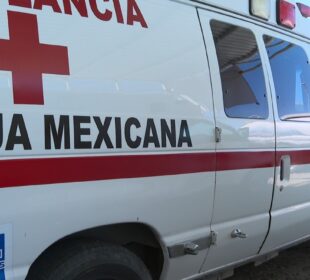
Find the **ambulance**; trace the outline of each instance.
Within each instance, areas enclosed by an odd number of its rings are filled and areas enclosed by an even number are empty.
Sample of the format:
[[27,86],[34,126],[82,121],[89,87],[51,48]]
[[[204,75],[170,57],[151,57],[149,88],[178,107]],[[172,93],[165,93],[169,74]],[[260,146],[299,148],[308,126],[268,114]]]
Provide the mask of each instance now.
[[248,263],[260,264],[274,257],[282,250],[310,239],[310,3],[305,0],[5,0],[0,5],[0,280],[148,280],[223,279],[232,275],[235,268]]

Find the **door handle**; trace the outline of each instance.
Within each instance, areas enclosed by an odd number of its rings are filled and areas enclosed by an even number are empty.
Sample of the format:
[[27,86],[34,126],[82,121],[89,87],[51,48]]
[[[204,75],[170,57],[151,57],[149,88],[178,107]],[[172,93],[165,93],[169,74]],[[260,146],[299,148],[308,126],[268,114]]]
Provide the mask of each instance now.
[[243,233],[240,229],[236,229],[231,233],[231,237],[234,238],[244,239],[247,238],[247,234]]
[[198,255],[199,251],[200,248],[198,244],[192,243],[188,243],[184,245],[184,248],[185,254],[190,255]]
[[290,180],[290,176],[291,170],[290,172],[291,164],[291,159],[289,155],[286,155],[281,157],[280,174],[280,181],[284,181],[284,180],[288,181]]

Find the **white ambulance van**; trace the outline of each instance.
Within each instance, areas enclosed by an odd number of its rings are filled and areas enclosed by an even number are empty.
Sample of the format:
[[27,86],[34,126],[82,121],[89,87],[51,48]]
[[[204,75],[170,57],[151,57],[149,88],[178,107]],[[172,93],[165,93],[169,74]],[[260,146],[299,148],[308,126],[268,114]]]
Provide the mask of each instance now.
[[232,275],[233,269],[246,263],[266,261],[285,248],[309,239],[310,235],[310,5],[306,0],[139,0],[5,0],[0,3],[0,242],[0,280],[134,280],[222,278]]

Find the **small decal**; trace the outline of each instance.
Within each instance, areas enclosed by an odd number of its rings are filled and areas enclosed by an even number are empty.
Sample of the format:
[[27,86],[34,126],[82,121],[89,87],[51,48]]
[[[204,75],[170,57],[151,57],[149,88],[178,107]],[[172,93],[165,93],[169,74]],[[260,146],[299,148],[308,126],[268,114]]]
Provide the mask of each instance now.
[[0,225],[0,280],[7,280],[12,279],[13,275],[12,274],[12,225],[8,224],[6,225]]
[[6,279],[5,274],[5,234],[0,234],[0,280],[4,280]]

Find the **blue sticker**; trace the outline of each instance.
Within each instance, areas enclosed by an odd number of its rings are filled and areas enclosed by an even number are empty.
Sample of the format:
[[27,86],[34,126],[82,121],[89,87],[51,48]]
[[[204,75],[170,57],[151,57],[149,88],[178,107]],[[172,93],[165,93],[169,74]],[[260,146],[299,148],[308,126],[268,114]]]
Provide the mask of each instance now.
[[4,234],[0,234],[0,280],[4,280],[6,279],[5,276],[5,236]]

